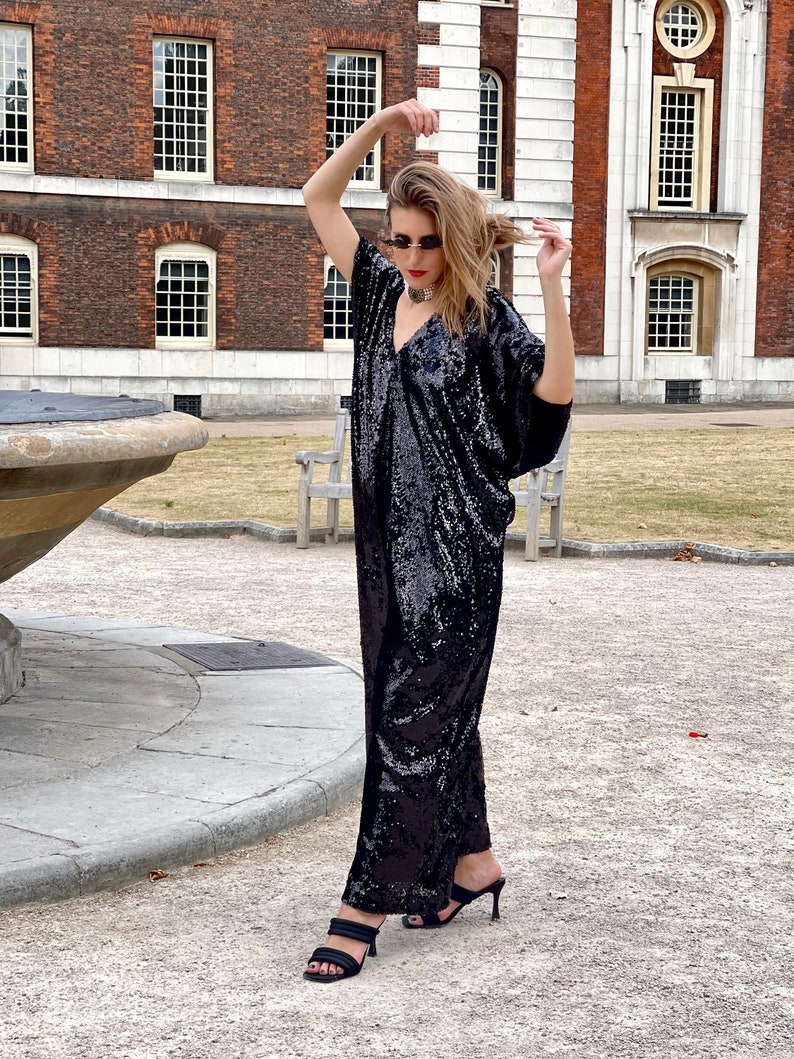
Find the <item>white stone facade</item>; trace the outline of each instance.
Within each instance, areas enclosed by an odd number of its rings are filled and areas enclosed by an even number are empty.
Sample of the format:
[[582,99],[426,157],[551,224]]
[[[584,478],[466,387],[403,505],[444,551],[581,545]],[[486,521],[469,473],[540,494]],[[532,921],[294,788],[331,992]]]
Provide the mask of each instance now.
[[[754,358],[755,314],[763,112],[765,0],[749,8],[740,0],[723,0],[726,38],[723,74],[718,211],[725,224],[696,214],[687,222],[677,213],[674,220],[655,224],[632,213],[649,210],[652,91],[652,55],[655,5],[641,0],[624,0],[613,5],[613,59],[611,78],[606,282],[605,287],[606,322],[603,365],[590,358],[581,366],[579,392],[586,399],[664,402],[666,379],[701,379],[701,400],[774,399],[791,395],[794,378],[794,358]],[[645,356],[646,270],[655,261],[678,257],[706,261],[717,275],[717,306],[713,355],[707,357]]]

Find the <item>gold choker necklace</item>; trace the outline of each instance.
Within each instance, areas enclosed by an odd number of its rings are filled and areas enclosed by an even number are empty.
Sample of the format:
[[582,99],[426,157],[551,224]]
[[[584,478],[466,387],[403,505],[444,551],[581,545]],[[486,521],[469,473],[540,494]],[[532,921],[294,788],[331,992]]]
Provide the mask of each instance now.
[[411,301],[418,303],[426,302],[432,299],[434,291],[434,285],[424,288],[417,289],[412,287],[407,283],[405,283],[405,291]]

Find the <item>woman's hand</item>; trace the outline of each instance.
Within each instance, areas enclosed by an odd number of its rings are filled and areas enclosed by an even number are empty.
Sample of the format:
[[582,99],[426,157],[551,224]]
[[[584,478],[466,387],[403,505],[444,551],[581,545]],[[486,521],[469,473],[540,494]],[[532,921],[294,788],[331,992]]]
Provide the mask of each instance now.
[[570,256],[572,248],[571,241],[565,237],[557,224],[544,218],[533,218],[533,231],[540,236],[543,241],[536,258],[538,271],[541,280],[548,279],[556,279],[560,277],[565,264]]
[[439,121],[437,113],[414,99],[410,99],[383,109],[374,116],[383,132],[393,131],[426,136],[430,136],[439,131]]

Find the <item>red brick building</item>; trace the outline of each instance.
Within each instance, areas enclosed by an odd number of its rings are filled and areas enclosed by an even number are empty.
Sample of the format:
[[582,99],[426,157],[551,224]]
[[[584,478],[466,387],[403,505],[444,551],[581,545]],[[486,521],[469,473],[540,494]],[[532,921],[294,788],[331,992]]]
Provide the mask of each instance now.
[[[540,212],[572,229],[576,247],[570,283],[582,400],[666,400],[680,383],[705,400],[794,398],[794,303],[786,292],[791,286],[792,59],[793,5],[782,0],[514,0],[308,0],[301,4],[155,0],[144,8],[131,0],[0,1],[0,386],[143,395],[201,403],[204,415],[331,408],[347,390],[351,364],[347,291],[309,227],[298,189],[326,155],[368,111],[417,93],[441,113],[441,133],[418,147],[485,192],[498,208],[525,222]],[[403,139],[387,138],[351,184],[347,202],[360,229],[377,238],[388,180],[416,151]],[[499,261],[497,279],[537,331],[543,329],[531,250]]]

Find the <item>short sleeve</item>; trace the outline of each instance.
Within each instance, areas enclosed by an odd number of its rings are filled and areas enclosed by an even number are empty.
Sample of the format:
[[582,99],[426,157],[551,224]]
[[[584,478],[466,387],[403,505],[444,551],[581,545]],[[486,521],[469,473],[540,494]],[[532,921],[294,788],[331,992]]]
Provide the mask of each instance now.
[[501,407],[502,432],[509,477],[514,477],[550,462],[559,449],[570,417],[571,404],[557,405],[544,401],[533,393],[534,386],[542,372],[545,361],[544,343],[529,330],[521,316],[504,296],[495,290],[490,298],[489,336],[493,349],[497,384],[501,392]]

